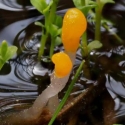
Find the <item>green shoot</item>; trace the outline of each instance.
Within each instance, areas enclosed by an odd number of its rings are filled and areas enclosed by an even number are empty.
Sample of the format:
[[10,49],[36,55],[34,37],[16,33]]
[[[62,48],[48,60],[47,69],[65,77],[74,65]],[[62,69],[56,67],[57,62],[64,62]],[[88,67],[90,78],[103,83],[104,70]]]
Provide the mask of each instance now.
[[3,40],[0,46],[0,71],[1,69],[6,62],[7,61],[11,58],[13,57],[17,50],[17,47],[15,46],[8,46],[7,41],[4,40],[4,42]]
[[[61,32],[62,21],[62,17],[57,15],[56,16],[56,11],[58,3],[59,0],[50,0],[48,4],[46,0],[30,0],[32,5],[42,14],[44,15],[45,19],[45,24],[43,24],[40,22],[36,22],[35,24],[40,26],[42,29],[42,34],[41,38],[40,47],[38,55],[39,60],[40,60],[44,53],[44,49],[46,44],[47,39],[50,35],[51,39],[51,40],[50,55],[49,53],[50,59],[53,54],[54,48],[58,39],[59,40],[61,40],[56,38],[59,37],[59,36]],[[58,41],[59,44],[60,41]]]
[[100,30],[101,26],[102,12],[102,10],[105,4],[108,3],[114,3],[114,1],[112,0],[96,0],[97,6],[95,9],[96,15],[96,19],[95,32],[95,40],[101,41],[99,40],[101,40],[100,36],[101,38],[100,34],[101,34]]
[[[81,47],[82,51],[82,55],[83,57],[87,57],[90,52],[94,49],[96,49],[102,47],[102,45],[99,41],[97,42],[98,41],[93,41],[92,43],[88,45],[87,40],[87,33],[85,32],[82,36],[82,40],[81,45],[82,43]],[[75,6],[83,12],[86,17],[87,15],[91,9],[96,7],[97,5],[97,3],[91,0],[73,0]],[[94,45],[95,44],[97,45]]]

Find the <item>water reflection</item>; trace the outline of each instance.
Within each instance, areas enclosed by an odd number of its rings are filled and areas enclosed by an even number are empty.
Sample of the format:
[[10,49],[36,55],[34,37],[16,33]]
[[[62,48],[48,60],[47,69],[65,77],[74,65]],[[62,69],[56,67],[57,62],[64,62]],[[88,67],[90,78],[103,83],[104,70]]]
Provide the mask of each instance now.
[[0,9],[8,10],[13,11],[23,11],[24,9],[29,10],[35,9],[33,8],[35,7],[31,6],[30,1],[26,1],[16,0],[0,0]]
[[119,81],[117,81],[112,77],[108,75],[106,75],[107,80],[106,85],[107,89],[109,92],[111,96],[114,100],[115,106],[114,105],[114,109],[116,112],[116,117],[121,118],[119,117],[123,117],[124,119],[125,113],[125,105],[124,100],[125,102],[125,88],[123,84],[125,84],[125,83],[123,83]]
[[[13,109],[17,106],[25,104],[31,104],[38,95],[39,83],[45,88],[49,83],[44,82],[47,78],[42,79],[44,75],[48,78],[52,70],[49,66],[45,64],[41,64],[41,63],[37,61],[37,55],[39,46],[39,42],[41,35],[41,28],[34,26],[33,22],[43,19],[43,16],[39,16],[31,17],[28,15],[26,15],[26,19],[23,18],[18,20],[14,20],[11,24],[11,22],[7,23],[6,26],[1,28],[0,33],[0,42],[4,39],[8,41],[10,45],[15,45],[19,48],[16,56],[7,63],[9,65],[5,67],[1,70],[8,72],[0,73],[0,104],[1,110],[0,114],[7,110]],[[124,82],[125,66],[124,68],[125,62],[124,58],[125,54],[125,47],[120,45],[115,47],[110,48],[109,49],[107,45],[106,51],[102,51],[100,52],[94,51],[90,53],[90,56],[97,57],[92,63],[91,61],[91,66],[96,68],[96,73],[100,72],[106,75],[106,80],[107,78],[106,85],[107,89],[114,100],[115,105],[114,109],[116,112],[116,117],[125,117],[125,102],[124,104],[125,98],[125,80]],[[24,2],[20,0],[0,0],[0,9],[14,11],[16,12],[25,10],[30,11],[34,9],[29,2]],[[84,82],[89,85],[96,82],[93,80],[89,80],[81,76],[80,82]],[[76,63],[74,68],[77,67],[82,59],[80,55],[82,53],[78,50],[77,56]],[[74,86],[79,89],[76,91],[81,93],[85,86],[78,83]],[[57,13],[63,14],[66,10],[66,9]],[[117,31],[116,29],[113,29],[113,33]],[[95,25],[92,21],[90,25]],[[104,32],[105,30],[104,28],[100,29]],[[118,76],[118,80],[114,79]],[[114,5],[114,9],[118,10],[117,9]],[[92,19],[89,16],[88,19]],[[77,94],[75,92],[71,94]],[[118,8],[122,5],[118,6]],[[9,70],[7,69],[9,66]],[[75,70],[73,73],[75,74]],[[105,41],[108,42],[110,41]],[[96,77],[98,76],[93,76]]]
[[[32,45],[32,42],[27,42],[25,45],[21,42],[23,41],[25,36],[27,35],[25,31],[27,26],[29,26],[29,25],[37,20],[39,20],[43,17],[42,16],[38,16],[29,18],[27,14],[26,12],[26,14],[27,18],[25,20],[24,17],[23,17],[19,19],[15,17],[11,18],[13,19],[13,22],[6,20],[7,23],[6,27],[3,27],[4,26],[4,22],[0,31],[0,41],[1,43],[4,39],[8,41],[10,45],[14,44],[19,46],[18,53],[16,54],[20,54],[18,56],[16,55],[8,62],[6,66],[5,65],[0,73],[0,103],[1,111],[8,110],[12,109],[14,110],[15,105],[31,104],[34,100],[38,94],[38,85],[33,82],[32,80],[34,75],[33,74],[33,70],[35,62],[32,60],[36,54],[37,48],[31,48],[31,46],[36,47]],[[0,9],[2,9],[14,11],[17,13],[17,11],[29,10],[34,9],[31,5],[28,5],[29,2],[24,2],[23,6],[20,2],[20,0],[10,0],[4,1],[6,0],[0,0]],[[5,17],[0,18],[0,20],[4,20],[9,17],[3,16]],[[27,58],[29,53],[30,51],[32,56],[29,56],[29,58]],[[11,12],[9,16],[12,15]],[[34,51],[34,55],[33,53]]]

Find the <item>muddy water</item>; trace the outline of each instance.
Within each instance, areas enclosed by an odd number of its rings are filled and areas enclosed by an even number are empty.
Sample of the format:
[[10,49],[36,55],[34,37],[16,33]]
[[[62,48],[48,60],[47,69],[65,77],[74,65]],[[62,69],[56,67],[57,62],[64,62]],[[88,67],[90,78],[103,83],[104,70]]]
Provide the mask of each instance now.
[[[0,0],[0,41],[4,40],[4,39],[8,41],[10,45],[14,45],[18,46],[18,51],[16,55],[12,59],[7,62],[0,72],[0,121],[2,120],[1,117],[2,116],[12,112],[17,112],[30,106],[38,95],[40,93],[48,86],[50,81],[49,77],[53,69],[53,64],[49,64],[44,62],[40,63],[37,62],[37,55],[39,46],[39,42],[41,34],[41,30],[39,27],[35,26],[33,22],[44,18],[31,6],[30,2],[23,0]],[[119,44],[117,39],[113,35],[102,28],[102,33],[103,37],[102,41],[104,45],[101,50],[91,52],[90,55],[91,63],[90,67],[92,74],[91,80],[86,79],[83,74],[80,79],[75,85],[75,89],[79,92],[85,88],[88,88],[93,83],[98,79],[100,75],[104,75],[106,79],[105,86],[106,86],[106,90],[101,96],[96,98],[91,105],[88,106],[88,110],[80,112],[77,124],[95,125],[96,124],[104,125],[108,125],[107,119],[116,119],[117,123],[121,123],[124,124],[125,114],[125,80],[124,76],[125,72],[125,48],[124,44]],[[117,32],[120,37],[124,42],[125,36],[125,31],[124,27],[125,17],[124,13],[125,11],[125,4],[124,0],[119,0],[121,1],[116,1],[116,5],[109,4],[105,7],[103,13],[105,17],[113,21],[116,25],[112,28],[115,33]],[[74,5],[71,1],[61,0],[59,5],[59,9],[71,7]],[[89,40],[93,39],[94,23],[89,23],[88,31],[89,35]],[[78,51],[75,67],[76,69],[80,63],[82,59]],[[62,49],[57,47],[55,51]],[[107,10],[110,13],[107,16]],[[47,47],[45,52],[47,55]],[[63,10],[58,13],[63,13]],[[76,71],[74,69],[73,74]]]

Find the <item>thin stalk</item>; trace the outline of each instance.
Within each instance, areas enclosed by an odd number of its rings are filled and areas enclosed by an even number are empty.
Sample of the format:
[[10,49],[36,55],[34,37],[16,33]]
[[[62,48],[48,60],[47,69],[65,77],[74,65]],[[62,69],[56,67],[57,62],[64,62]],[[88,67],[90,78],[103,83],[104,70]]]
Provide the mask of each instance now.
[[49,34],[47,30],[48,24],[47,26],[48,22],[48,18],[49,14],[48,12],[44,15],[45,17],[45,29],[42,29],[42,34],[40,44],[40,48],[38,54],[38,58],[39,62],[42,56],[43,56],[46,42],[49,35]]
[[[53,23],[56,16],[56,11],[59,0],[53,0],[54,3],[53,4],[50,10],[50,14],[49,17],[50,23]],[[54,51],[55,41],[55,37],[51,35],[51,40],[50,53],[50,59],[52,56]]]
[[89,56],[86,60],[86,61],[83,66],[84,75],[87,79],[91,79],[91,76],[89,64]]
[[95,8],[96,15],[96,19],[95,32],[95,40],[96,40],[100,41],[101,33],[100,28],[101,30],[101,18],[102,8],[100,6],[100,0],[96,0],[98,6]]
[[[54,1],[51,7],[49,12],[48,12],[44,15],[45,17],[45,34],[43,34],[41,38],[40,47],[38,55],[38,59],[40,60],[42,55],[43,55],[46,42],[49,35],[49,28],[50,24],[52,24],[53,23],[55,18],[56,10],[58,3],[59,0],[54,0]],[[52,45],[55,43],[51,44]],[[53,48],[52,46],[51,48]],[[52,53],[52,50],[51,51]]]
[[104,28],[108,31],[112,33],[113,36],[117,39],[119,43],[123,44],[123,40],[114,32],[111,32],[109,28],[106,24],[103,24]]
[[55,41],[55,37],[51,37],[51,41],[50,52],[50,59],[52,56],[54,51]]
[[56,11],[59,0],[53,0],[53,3],[50,10],[49,17],[49,22],[52,23],[53,23],[56,15]]
[[69,86],[67,91],[66,92],[66,93],[63,98],[61,102],[57,108],[53,116],[48,125],[52,125],[58,114],[64,105],[67,100],[67,99],[69,96],[73,88],[73,87],[79,76],[81,71],[82,71],[83,65],[85,61],[83,60],[78,69],[72,81]]
[[86,0],[81,0],[81,5],[84,6],[86,5]]
[[84,34],[82,36],[82,44],[81,42],[83,50],[82,51],[82,56],[85,57],[88,55],[87,40],[87,33],[85,31]]
[[[50,23],[53,23],[56,16],[56,11],[59,0],[53,0],[54,3],[53,4],[50,10],[49,19]],[[50,59],[52,56],[54,51],[55,41],[55,36],[54,38],[51,34],[51,40],[50,53]]]
[[40,47],[38,55],[38,58],[40,61],[42,54],[43,56],[45,44],[47,40],[48,36],[48,35],[47,31],[46,33],[42,35],[40,43]]

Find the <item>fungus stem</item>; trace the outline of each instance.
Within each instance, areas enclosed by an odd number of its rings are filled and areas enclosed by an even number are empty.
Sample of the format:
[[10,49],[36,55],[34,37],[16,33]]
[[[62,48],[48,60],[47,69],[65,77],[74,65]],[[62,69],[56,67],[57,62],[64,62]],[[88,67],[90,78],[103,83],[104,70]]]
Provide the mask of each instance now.
[[53,116],[48,125],[52,125],[58,114],[64,105],[72,90],[74,85],[77,80],[79,76],[81,71],[82,71],[83,65],[85,61],[83,60],[78,69],[77,70],[77,71],[72,81],[69,86],[67,91],[66,92],[66,93],[63,98],[61,102],[54,113]]

